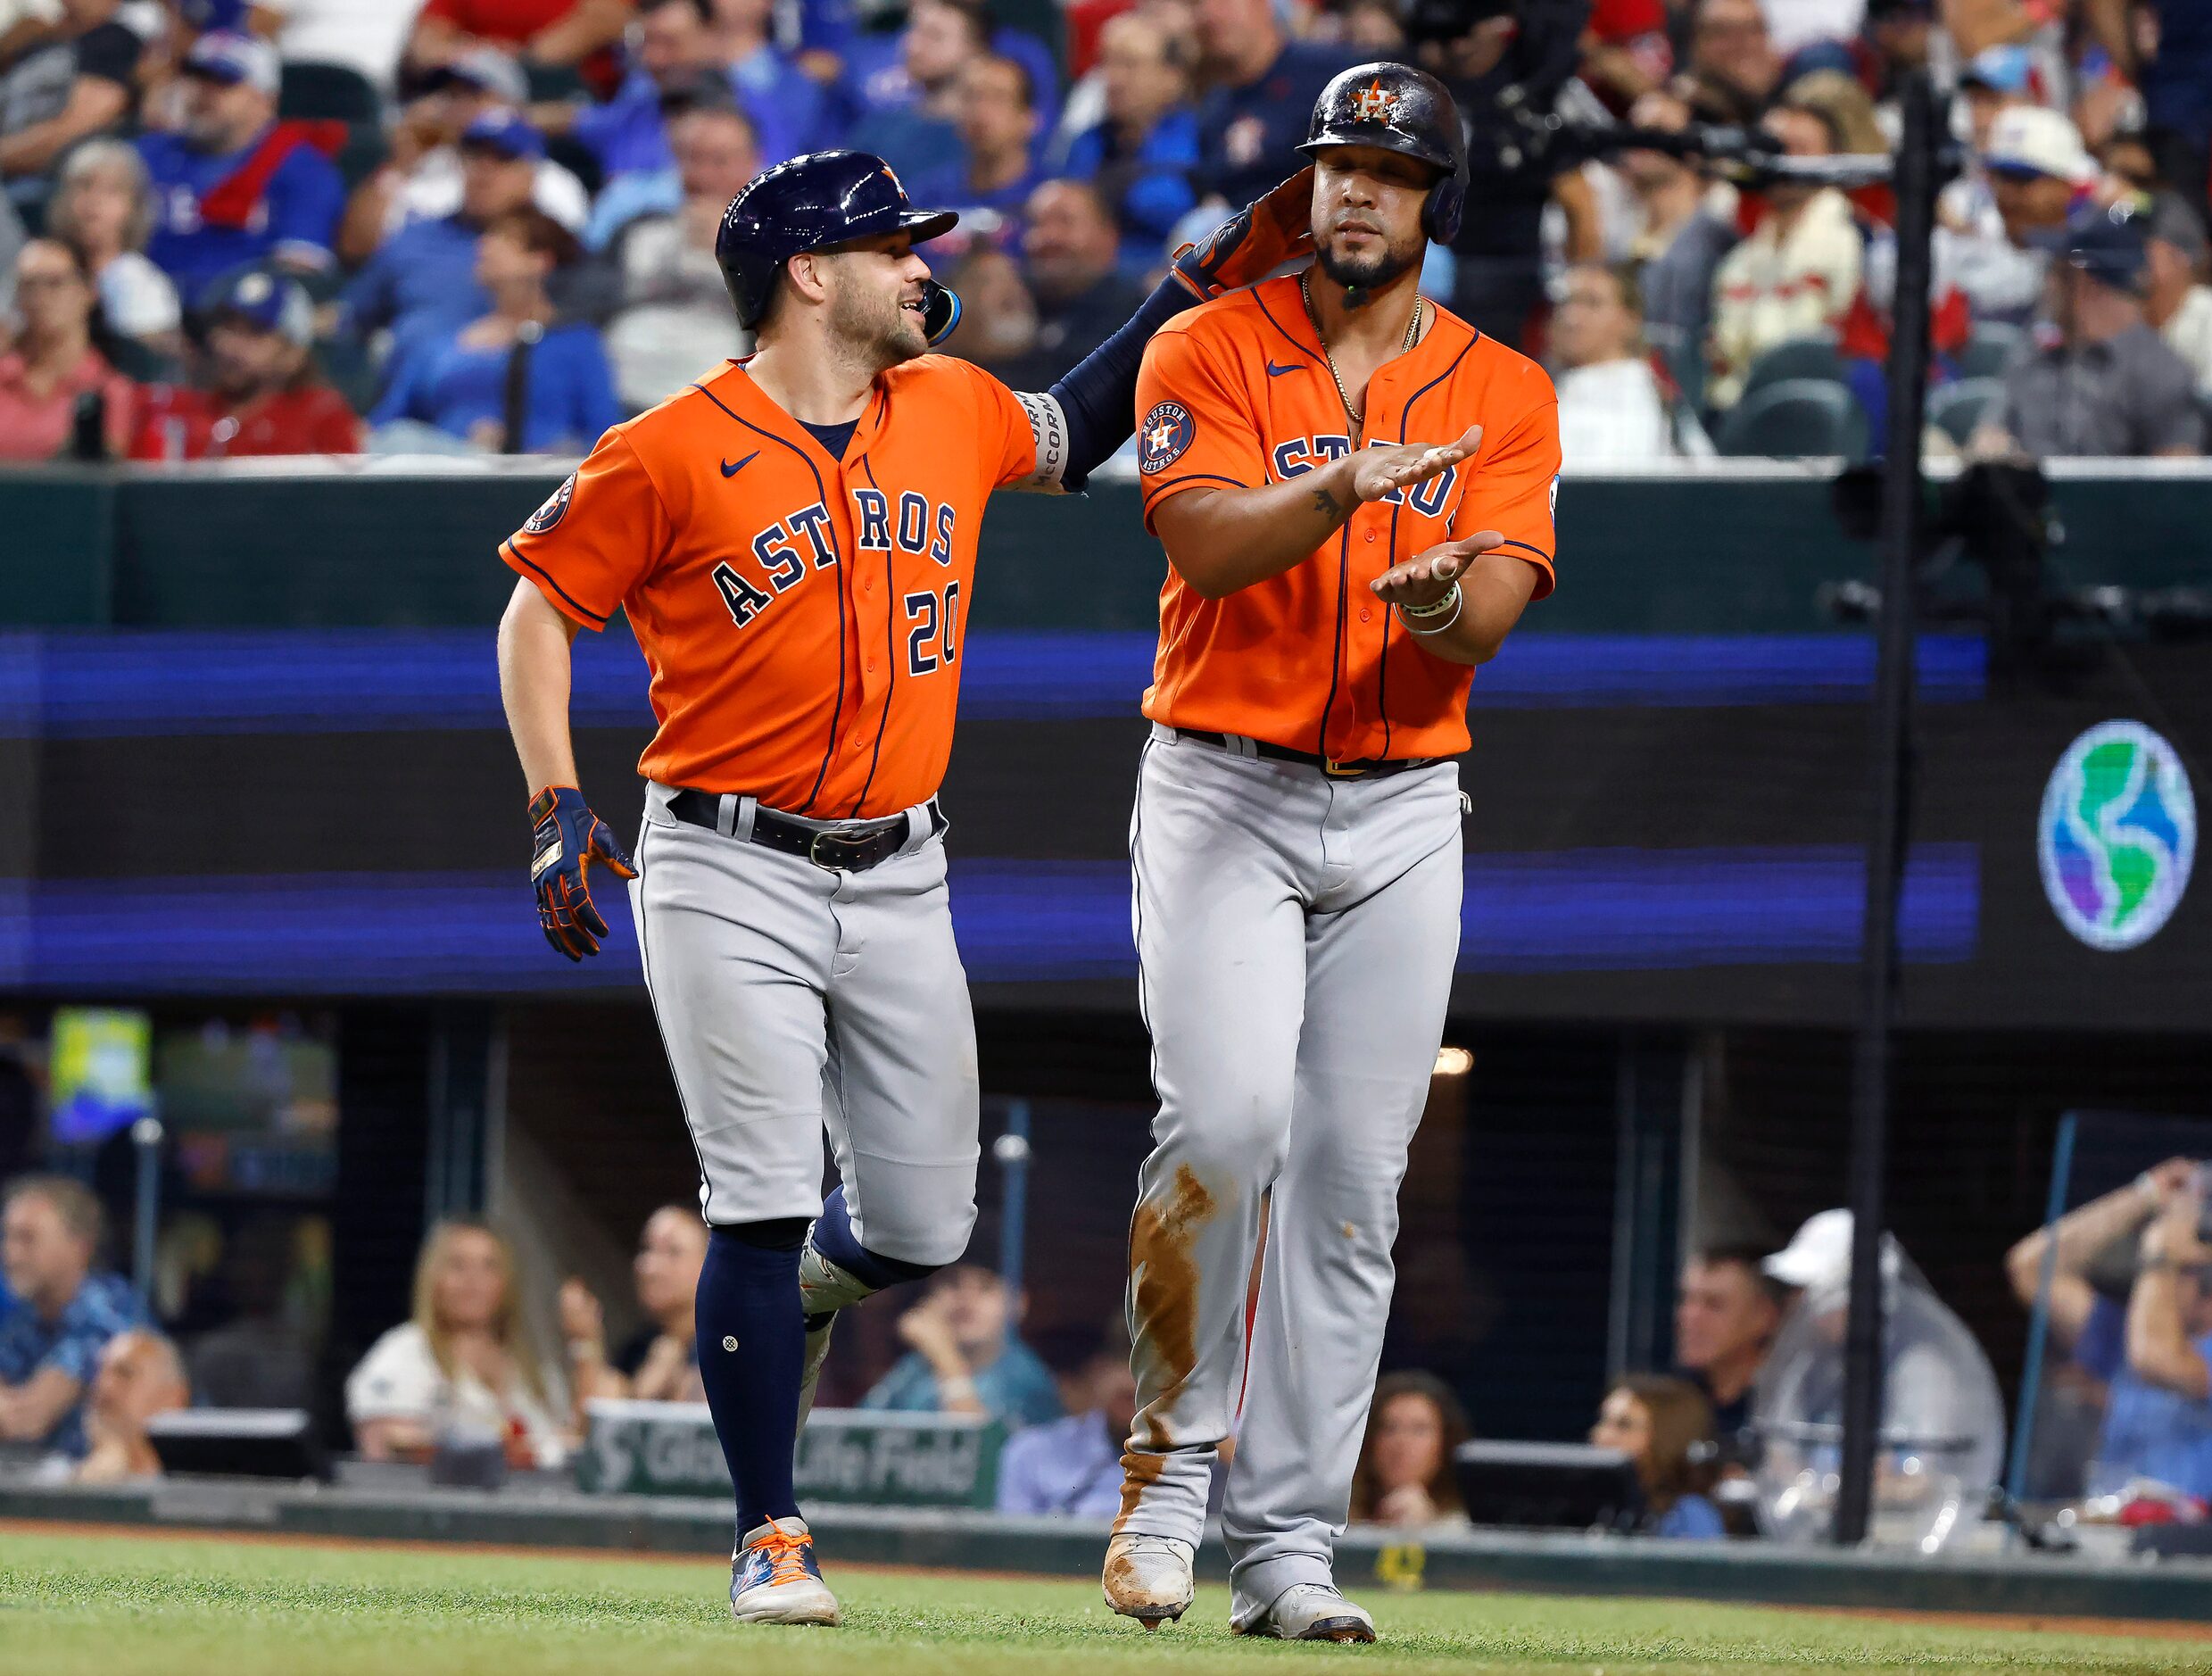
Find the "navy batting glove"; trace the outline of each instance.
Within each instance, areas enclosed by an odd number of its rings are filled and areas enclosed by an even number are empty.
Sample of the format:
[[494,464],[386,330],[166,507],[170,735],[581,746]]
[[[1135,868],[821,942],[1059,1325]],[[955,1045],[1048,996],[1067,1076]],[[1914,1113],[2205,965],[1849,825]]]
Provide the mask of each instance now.
[[1313,248],[1311,223],[1313,169],[1309,165],[1240,212],[1201,244],[1185,245],[1173,253],[1172,269],[1179,281],[1202,301],[1261,281],[1277,268]]
[[634,863],[617,843],[610,829],[590,810],[578,787],[551,786],[539,792],[529,804],[534,844],[532,873],[542,928],[552,947],[574,962],[596,952],[609,929],[591,899],[587,868],[596,860],[625,880],[637,876]]

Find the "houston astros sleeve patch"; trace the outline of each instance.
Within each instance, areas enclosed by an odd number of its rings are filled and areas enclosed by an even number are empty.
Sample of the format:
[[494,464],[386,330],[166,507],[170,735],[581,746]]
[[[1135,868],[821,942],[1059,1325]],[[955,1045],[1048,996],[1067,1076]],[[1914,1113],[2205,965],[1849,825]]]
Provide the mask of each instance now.
[[1195,422],[1189,410],[1173,400],[1157,402],[1146,416],[1139,429],[1140,474],[1156,476],[1185,454],[1195,436]]
[[575,492],[576,480],[576,474],[571,473],[554,492],[525,523],[524,529],[531,535],[544,534],[557,526],[567,513]]

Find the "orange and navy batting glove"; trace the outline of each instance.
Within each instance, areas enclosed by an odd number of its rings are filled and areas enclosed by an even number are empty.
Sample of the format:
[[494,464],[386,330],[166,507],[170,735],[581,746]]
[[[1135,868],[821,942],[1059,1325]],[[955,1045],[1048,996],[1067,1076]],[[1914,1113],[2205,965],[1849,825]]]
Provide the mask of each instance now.
[[607,826],[592,812],[577,787],[551,786],[538,792],[528,807],[534,831],[532,872],[542,928],[551,946],[574,962],[599,951],[600,941],[609,934],[609,927],[592,900],[588,881],[588,867],[596,860],[625,880],[636,877],[636,867]]
[[1181,247],[1172,260],[1175,277],[1201,301],[1261,281],[1286,262],[1313,249],[1311,223],[1313,169],[1309,165],[1240,212],[1203,242]]

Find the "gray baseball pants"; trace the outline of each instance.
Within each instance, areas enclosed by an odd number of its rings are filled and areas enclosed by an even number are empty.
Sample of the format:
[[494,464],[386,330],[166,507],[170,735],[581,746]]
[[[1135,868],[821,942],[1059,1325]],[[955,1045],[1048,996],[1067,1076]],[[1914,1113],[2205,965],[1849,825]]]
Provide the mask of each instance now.
[[949,918],[945,848],[924,806],[905,812],[910,834],[899,852],[865,872],[837,872],[747,841],[756,805],[750,798],[723,799],[724,833],[680,822],[667,809],[671,788],[650,783],[631,894],[646,982],[699,1158],[701,1215],[713,1226],[818,1215],[825,1126],[856,1234],[870,1251],[915,1264],[948,1265],[964,1253],[975,1216],[979,1090],[973,1010]]
[[[1159,1111],[1132,1224],[1128,1309],[1139,1393],[1118,1530],[1198,1540],[1215,1454],[1243,1405],[1222,1516],[1238,1611],[1264,1606],[1296,1582],[1328,1582],[1371,1394],[1393,1288],[1397,1191],[1432,1076],[1460,934],[1462,850],[1456,767],[1447,761],[1375,779],[1346,779],[1156,730],[1143,757],[1131,832],[1141,1003],[1152,1038]],[[1264,1196],[1272,1191],[1268,1243],[1247,1357],[1244,1312]]]

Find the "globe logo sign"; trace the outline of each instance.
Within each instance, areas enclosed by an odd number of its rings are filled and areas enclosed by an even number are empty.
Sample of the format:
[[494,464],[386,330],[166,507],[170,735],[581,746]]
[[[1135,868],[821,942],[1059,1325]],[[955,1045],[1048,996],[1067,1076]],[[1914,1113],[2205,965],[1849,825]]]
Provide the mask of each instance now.
[[2037,832],[2042,878],[2052,908],[2074,936],[2096,950],[2120,950],[2142,944],[2166,924],[2183,895],[2191,874],[2196,839],[2196,811],[2188,777],[2175,750],[2160,734],[2133,720],[2114,720],[2094,726],[2073,741],[2055,767],[2045,788]]

